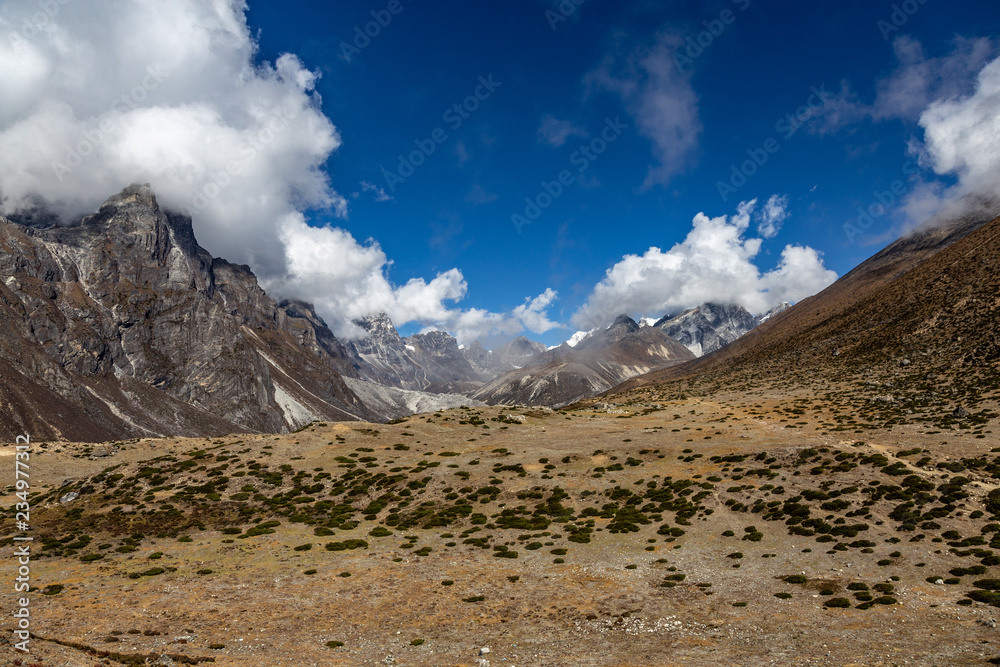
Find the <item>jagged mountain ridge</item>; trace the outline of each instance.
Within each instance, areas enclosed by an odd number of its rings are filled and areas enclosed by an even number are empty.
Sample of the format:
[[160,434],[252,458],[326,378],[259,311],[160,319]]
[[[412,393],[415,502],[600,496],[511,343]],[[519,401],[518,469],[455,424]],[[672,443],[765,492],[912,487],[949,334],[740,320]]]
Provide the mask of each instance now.
[[622,315],[608,328],[582,341],[574,348],[565,344],[540,354],[530,367],[510,372],[494,380],[475,393],[473,397],[488,404],[501,404],[540,405],[559,407],[606,390],[619,384],[628,378],[693,359],[694,355],[685,347],[655,327],[641,327],[628,316]]
[[197,244],[189,218],[161,211],[149,186],[134,185],[106,201],[97,213],[65,227],[24,226],[4,219],[0,224],[0,318],[5,332],[0,338],[2,431],[6,437],[27,431],[36,439],[60,437],[75,440],[100,440],[149,435],[203,435],[247,430],[281,432],[315,419],[378,419],[384,416],[367,408],[341,379],[354,374],[347,352],[308,305],[295,302],[277,303],[266,294],[249,268],[215,258]]
[[505,373],[532,365],[535,359],[547,349],[544,344],[532,341],[524,336],[520,336],[497,349],[487,351],[477,340],[463,350],[463,354],[484,381],[489,381]]
[[760,316],[755,316],[739,305],[708,303],[689,309],[674,317],[665,316],[653,325],[663,330],[666,334],[679,341],[699,357],[715,351],[740,338],[764,322],[791,306],[786,301]]
[[445,332],[437,331],[402,338],[386,314],[380,313],[355,322],[367,332],[368,336],[347,343],[348,353],[354,358],[354,367],[359,377],[380,385],[411,391],[420,391],[443,394],[475,392],[483,383],[483,379],[468,361],[455,338]]

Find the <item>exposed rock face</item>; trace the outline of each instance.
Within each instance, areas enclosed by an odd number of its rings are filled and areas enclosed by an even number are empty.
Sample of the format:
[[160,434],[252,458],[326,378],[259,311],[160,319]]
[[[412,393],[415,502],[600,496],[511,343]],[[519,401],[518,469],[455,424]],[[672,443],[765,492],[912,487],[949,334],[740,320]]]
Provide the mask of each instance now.
[[741,306],[706,303],[687,310],[675,317],[662,319],[654,325],[668,335],[683,344],[697,356],[703,356],[721,348],[749,332],[759,324],[759,320]]
[[607,390],[632,377],[681,363],[696,358],[692,352],[656,327],[641,327],[628,316],[622,315],[607,329],[593,334],[582,341],[574,348],[566,344],[543,353],[536,357],[531,367],[513,371],[495,379],[472,396],[489,404],[520,404],[558,407]]
[[355,322],[369,333],[365,338],[348,343],[350,354],[354,357],[357,374],[361,378],[381,385],[414,391],[437,393],[464,393],[474,391],[482,385],[484,379],[470,363],[459,347],[455,338],[445,332],[437,331],[401,338],[387,315],[382,313]]
[[315,419],[377,419],[344,384],[341,374],[355,375],[346,351],[308,305],[290,301],[279,305],[263,291],[249,268],[212,257],[196,242],[189,218],[162,212],[148,186],[132,186],[104,203],[98,213],[67,227],[24,226],[0,219],[0,318],[5,332],[0,338],[0,394],[3,436],[29,431],[34,439],[54,437],[89,440],[160,434],[199,435],[237,430],[284,431]]

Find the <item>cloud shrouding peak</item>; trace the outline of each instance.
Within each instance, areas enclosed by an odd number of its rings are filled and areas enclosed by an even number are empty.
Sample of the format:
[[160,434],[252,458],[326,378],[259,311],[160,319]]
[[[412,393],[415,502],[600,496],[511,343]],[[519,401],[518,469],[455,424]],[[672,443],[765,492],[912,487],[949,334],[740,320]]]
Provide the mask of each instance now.
[[[456,310],[449,303],[464,298],[468,288],[461,272],[454,268],[429,280],[415,278],[398,287],[387,278],[391,262],[375,242],[359,243],[344,229],[308,226],[302,212],[314,208],[346,216],[347,201],[332,188],[324,164],[342,143],[338,130],[322,111],[314,74],[295,55],[284,54],[273,63],[255,62],[257,47],[246,21],[247,4],[242,0],[174,0],[166,2],[100,0],[49,3],[50,10],[27,0],[8,0],[0,5],[0,212],[8,215],[40,202],[67,218],[93,212],[103,200],[134,182],[149,182],[166,208],[191,213],[199,241],[214,255],[251,266],[274,296],[310,300],[339,336],[359,333],[350,320],[384,309],[398,326],[413,321],[445,327],[461,325],[466,335],[519,326],[518,315]],[[389,199],[380,189],[362,182],[362,192],[371,192],[377,202]]]
[[784,248],[778,266],[763,275],[754,261],[762,246],[762,239],[745,237],[752,220],[765,221],[775,200],[772,196],[762,214],[756,212],[757,200],[741,203],[735,215],[710,218],[701,213],[694,217],[692,228],[684,241],[665,251],[653,246],[642,255],[627,255],[610,269],[573,317],[573,324],[582,329],[602,326],[621,313],[659,316],[707,302],[738,304],[753,313],[762,313],[783,301],[795,302],[818,292],[833,282],[838,275],[824,267],[820,253],[809,247],[789,245]]
[[924,142],[920,149],[921,159],[938,173],[958,176],[959,182],[953,189],[952,197],[972,193],[1000,198],[1000,84],[1000,57],[985,66],[978,74],[975,91],[968,96],[943,99],[933,103],[920,115],[920,124],[924,130]]

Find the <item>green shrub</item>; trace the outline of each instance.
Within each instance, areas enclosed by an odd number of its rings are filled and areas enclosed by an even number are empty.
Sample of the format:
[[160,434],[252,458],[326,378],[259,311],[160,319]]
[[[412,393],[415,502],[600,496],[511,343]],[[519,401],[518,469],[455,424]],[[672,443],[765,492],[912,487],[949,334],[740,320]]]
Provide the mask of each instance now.
[[337,648],[341,647],[345,645],[344,642],[338,641],[329,641],[325,643],[325,646],[329,648]]
[[793,596],[792,594],[785,592],[774,593],[774,597],[784,600],[792,598]]
[[837,598],[832,598],[824,602],[824,607],[833,608],[850,608],[851,602],[847,598],[839,597],[835,597]]
[[804,584],[808,582],[808,578],[804,575],[789,575],[782,578],[786,583],[795,584]]

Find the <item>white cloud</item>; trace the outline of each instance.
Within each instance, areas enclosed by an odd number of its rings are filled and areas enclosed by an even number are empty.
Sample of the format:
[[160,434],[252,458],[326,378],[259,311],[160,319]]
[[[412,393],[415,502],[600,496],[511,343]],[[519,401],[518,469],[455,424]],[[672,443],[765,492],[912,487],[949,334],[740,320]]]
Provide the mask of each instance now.
[[387,194],[383,188],[375,185],[367,181],[360,182],[363,192],[372,192],[374,197],[374,201],[380,203],[392,200],[394,198]]
[[1000,182],[997,176],[1000,171],[1000,57],[982,69],[978,76],[975,93],[964,97],[940,100],[930,105],[920,116],[920,124],[924,130],[923,155],[938,174],[953,174],[959,176],[961,189],[967,192],[997,192]]
[[[347,200],[333,189],[323,165],[342,143],[338,130],[324,114],[315,87],[318,75],[289,53],[270,63],[255,62],[257,47],[246,21],[245,0],[173,0],[166,2],[99,0],[54,2],[41,27],[32,27],[42,5],[29,0],[4,0],[0,10],[0,214],[10,214],[40,201],[67,218],[93,212],[103,200],[134,182],[149,182],[166,209],[190,211],[198,239],[212,254],[250,265],[274,296],[308,299],[339,335],[357,334],[351,320],[384,309],[398,326],[413,321],[473,331],[499,323],[509,328],[521,325],[513,316],[455,309],[452,304],[467,295],[467,284],[457,268],[428,279],[415,278],[398,287],[387,278],[391,262],[375,241],[360,243],[343,229],[308,227],[301,211],[316,207],[346,216]],[[361,188],[382,202],[388,199],[382,189],[363,181]],[[460,160],[469,159],[462,144],[456,145]]]
[[658,316],[679,311],[706,302],[739,304],[754,313],[762,313],[784,300],[795,302],[815,293],[836,280],[836,273],[825,268],[818,252],[811,248],[793,245],[785,246],[779,266],[763,275],[754,261],[761,248],[762,239],[745,237],[757,205],[754,201],[740,203],[736,215],[709,218],[700,212],[693,220],[693,227],[684,241],[665,251],[653,246],[644,255],[628,255],[608,270],[604,279],[596,285],[585,304],[573,315],[572,324],[584,330],[607,324],[621,313]]
[[[994,204],[1000,200],[1000,111],[1000,57],[983,67],[976,78],[974,91],[967,95],[941,99],[931,103],[920,116],[919,123],[924,132],[923,141],[913,140],[910,146],[911,153],[917,155],[922,166],[931,169],[938,175],[950,177],[951,182],[925,179],[917,183],[903,201],[903,220],[898,232],[905,232],[945,212],[950,216],[961,214],[961,208],[951,209],[951,205],[977,207],[985,200]],[[969,201],[959,201],[970,196]]]
[[[517,307],[509,314],[492,313],[481,309],[471,309],[460,312],[453,312],[445,327],[449,331],[463,344],[467,344],[478,338],[500,335],[507,337],[513,336],[525,330],[539,334],[561,326],[549,320],[547,310],[557,297],[557,292],[549,288],[539,296],[525,299],[525,303]],[[427,327],[427,332],[435,327]]]
[[666,183],[686,166],[697,146],[702,127],[698,114],[698,100],[688,76],[679,70],[671,54],[683,43],[683,38],[670,33],[662,33],[652,47],[632,50],[625,55],[614,54],[605,59],[601,66],[587,76],[585,81],[590,91],[611,91],[619,96],[634,119],[639,132],[652,142],[653,155],[658,163],[650,167],[643,186],[645,188]]
[[760,213],[760,220],[757,228],[760,235],[766,239],[772,239],[779,233],[782,224],[790,215],[787,209],[789,204],[789,200],[787,196],[777,195],[772,195],[765,204],[763,209]]
[[566,120],[560,120],[551,115],[546,115],[543,118],[540,126],[537,131],[538,138],[543,143],[555,148],[563,146],[571,136],[584,137],[588,135],[584,129]]
[[876,95],[871,103],[863,102],[846,81],[841,83],[841,92],[825,103],[822,113],[823,119],[817,128],[822,132],[830,132],[868,119],[876,122],[894,119],[916,121],[931,103],[966,95],[972,92],[977,74],[997,53],[997,45],[992,39],[956,37],[948,53],[935,57],[927,57],[921,43],[909,36],[901,36],[893,42],[896,65],[892,72],[876,81]]
[[558,327],[559,325],[549,320],[547,314],[547,310],[557,297],[557,292],[548,287],[545,292],[533,299],[526,299],[525,303],[513,309],[513,317],[519,321],[523,328],[537,334],[541,334]]

